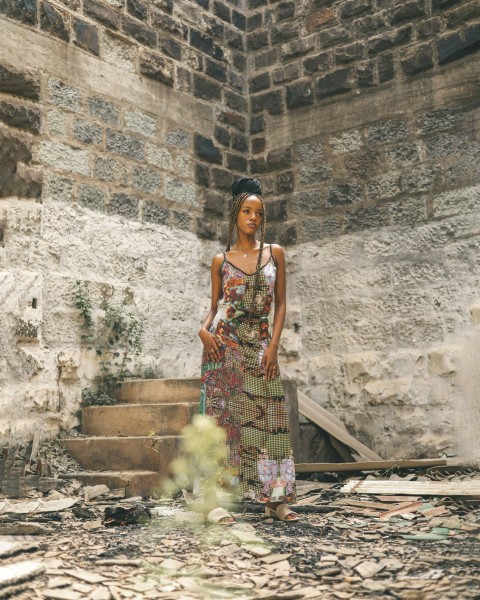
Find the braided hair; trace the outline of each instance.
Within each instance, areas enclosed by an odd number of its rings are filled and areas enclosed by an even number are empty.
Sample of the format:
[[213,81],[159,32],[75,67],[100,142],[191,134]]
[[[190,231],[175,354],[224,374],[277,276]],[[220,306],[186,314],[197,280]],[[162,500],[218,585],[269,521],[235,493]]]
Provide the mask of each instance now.
[[261,183],[258,179],[245,177],[234,181],[231,187],[231,193],[233,200],[230,212],[226,248],[225,252],[229,251],[231,247],[231,243],[237,220],[240,209],[245,199],[251,195],[255,195],[260,201],[262,205],[263,213],[261,224],[261,230],[260,243],[255,274],[255,280],[252,298],[252,302],[249,308],[249,318],[250,320],[255,308],[255,301],[260,285],[260,274],[261,270],[265,236],[266,214],[264,202],[261,196],[262,192],[262,187]]

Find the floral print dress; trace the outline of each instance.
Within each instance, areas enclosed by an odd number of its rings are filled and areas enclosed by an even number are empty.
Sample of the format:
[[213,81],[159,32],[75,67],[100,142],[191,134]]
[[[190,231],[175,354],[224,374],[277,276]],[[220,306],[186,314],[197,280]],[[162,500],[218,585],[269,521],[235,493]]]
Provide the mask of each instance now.
[[253,312],[249,315],[255,283],[255,274],[247,274],[228,261],[225,254],[221,268],[223,296],[218,303],[217,311],[210,329],[220,343],[221,360],[217,362],[211,360],[204,352],[202,358],[202,378],[200,412],[213,417],[227,433],[228,456],[226,466],[230,479],[227,483],[237,488],[238,499],[254,499],[261,502],[272,501],[295,501],[295,473],[288,418],[282,382],[279,375],[267,382],[261,370],[262,357],[270,342],[269,322],[268,318],[273,298],[276,278],[276,267],[270,245],[270,257],[262,267]]

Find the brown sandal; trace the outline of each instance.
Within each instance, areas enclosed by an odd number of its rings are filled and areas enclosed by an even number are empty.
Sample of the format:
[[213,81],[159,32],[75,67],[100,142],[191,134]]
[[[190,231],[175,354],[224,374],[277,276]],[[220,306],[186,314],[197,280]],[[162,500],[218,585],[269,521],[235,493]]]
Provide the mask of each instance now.
[[[265,517],[275,517],[282,521],[287,522],[294,521],[298,521],[300,517],[292,510],[290,508],[287,504],[281,503],[275,508],[271,508],[267,506],[265,508]],[[296,515],[291,518],[285,518],[289,515]]]

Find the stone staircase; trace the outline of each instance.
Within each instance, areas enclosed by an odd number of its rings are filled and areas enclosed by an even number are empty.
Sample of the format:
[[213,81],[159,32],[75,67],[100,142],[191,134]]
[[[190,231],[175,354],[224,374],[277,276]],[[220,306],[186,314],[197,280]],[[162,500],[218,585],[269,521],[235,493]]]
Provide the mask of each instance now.
[[62,442],[67,450],[85,471],[62,475],[63,478],[77,479],[89,485],[105,484],[112,489],[125,487],[127,496],[149,496],[167,475],[169,462],[178,454],[181,429],[190,422],[197,409],[200,392],[200,379],[155,379],[144,380],[136,379],[124,382],[118,393],[119,405],[90,407],[82,409],[82,433],[89,437],[64,438]]

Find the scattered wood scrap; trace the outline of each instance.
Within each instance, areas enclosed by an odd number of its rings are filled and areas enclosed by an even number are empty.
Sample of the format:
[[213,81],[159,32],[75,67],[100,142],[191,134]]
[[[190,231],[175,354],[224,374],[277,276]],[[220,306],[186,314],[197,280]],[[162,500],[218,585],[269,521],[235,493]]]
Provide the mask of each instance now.
[[460,481],[409,481],[387,480],[350,480],[339,490],[343,493],[353,493],[379,495],[400,494],[404,495],[427,496],[476,496],[480,497],[480,480]]
[[[343,423],[336,417],[320,406],[299,390],[298,393],[298,404],[299,412],[339,441],[355,451],[361,458],[372,461],[381,460],[380,456],[349,434]],[[310,472],[308,471],[296,471],[299,472]]]
[[[394,468],[422,468],[434,466],[442,466],[447,464],[446,459],[420,459],[416,460],[382,460],[342,463],[299,463],[295,465],[296,473],[328,472],[359,471],[372,471],[389,469]],[[383,490],[378,493],[384,493]],[[404,491],[399,490],[401,494]]]

